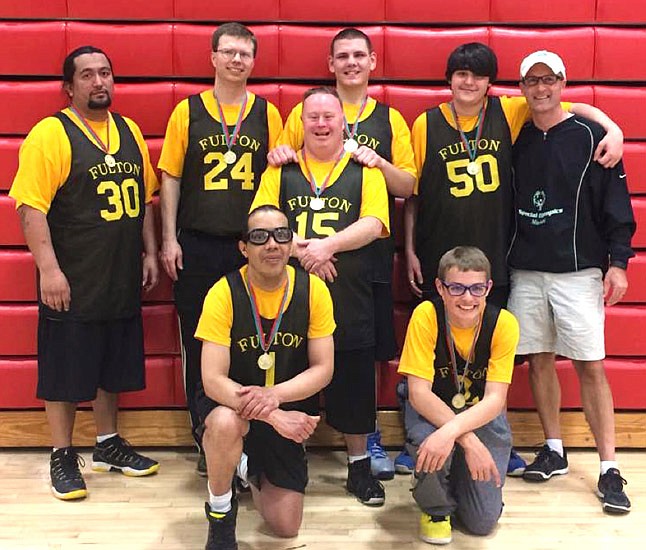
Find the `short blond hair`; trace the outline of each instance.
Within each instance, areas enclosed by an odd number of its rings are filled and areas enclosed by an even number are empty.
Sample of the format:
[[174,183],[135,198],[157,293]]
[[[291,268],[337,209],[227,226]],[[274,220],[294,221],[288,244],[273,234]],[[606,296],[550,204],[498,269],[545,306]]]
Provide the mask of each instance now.
[[463,272],[468,271],[485,272],[488,281],[491,276],[491,266],[487,257],[479,248],[471,246],[458,246],[444,253],[440,259],[438,266],[438,279],[444,280],[449,270],[454,267]]

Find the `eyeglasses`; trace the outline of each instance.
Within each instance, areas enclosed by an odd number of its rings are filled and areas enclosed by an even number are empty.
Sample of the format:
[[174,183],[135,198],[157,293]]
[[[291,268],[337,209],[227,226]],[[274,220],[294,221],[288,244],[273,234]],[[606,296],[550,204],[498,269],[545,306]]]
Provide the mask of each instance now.
[[253,54],[248,52],[232,49],[219,49],[215,51],[220,54],[228,61],[234,59],[236,55],[240,56],[241,61],[246,62],[250,62],[253,58]]
[[463,296],[467,290],[473,297],[484,297],[490,287],[489,283],[475,283],[471,285],[464,285],[460,283],[448,283],[444,281],[441,281],[442,285],[447,289],[449,295],[454,296]]
[[539,82],[545,85],[550,86],[554,85],[558,81],[564,79],[560,75],[553,75],[535,76],[531,76],[523,78],[522,81],[526,86],[531,87],[537,86]]
[[270,236],[273,237],[274,241],[279,244],[285,244],[291,242],[293,239],[293,231],[288,227],[279,227],[272,230],[259,228],[253,229],[247,233],[244,240],[249,243],[256,245],[264,245],[268,241]]

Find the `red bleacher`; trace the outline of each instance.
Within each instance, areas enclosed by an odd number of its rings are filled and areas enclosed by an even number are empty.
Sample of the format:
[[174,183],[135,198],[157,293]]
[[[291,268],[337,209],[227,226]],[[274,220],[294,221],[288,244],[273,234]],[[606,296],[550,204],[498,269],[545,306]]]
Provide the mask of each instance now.
[[[213,70],[210,60],[210,37],[216,25],[229,19],[248,22],[258,38],[259,48],[250,89],[276,104],[284,118],[313,82],[331,82],[327,59],[330,39],[341,27],[359,23],[372,39],[378,58],[370,95],[399,109],[410,124],[425,110],[451,98],[444,77],[446,56],[458,44],[476,40],[490,45],[498,53],[500,85],[493,86],[492,93],[517,95],[518,65],[523,56],[540,47],[556,51],[564,58],[570,83],[564,92],[564,100],[591,103],[604,110],[621,125],[627,140],[624,159],[638,227],[634,242],[639,252],[628,270],[629,289],[621,304],[606,309],[607,371],[618,409],[646,409],[646,400],[635,389],[646,383],[643,365],[646,349],[641,336],[646,329],[646,115],[646,61],[641,53],[646,46],[646,3],[629,0],[543,0],[529,4],[512,0],[342,0],[218,0],[108,0],[0,1],[0,113],[0,377],[0,409],[41,407],[34,395],[36,376],[36,282],[33,259],[26,249],[14,203],[6,194],[16,171],[19,144],[34,124],[67,104],[58,78],[66,51],[88,42],[105,49],[112,59],[117,80],[113,109],[136,120],[146,137],[154,165],[159,156],[168,118],[177,101],[212,86]],[[144,297],[147,390],[122,396],[120,405],[135,408],[184,407],[177,326],[170,279],[163,275],[159,286]],[[397,341],[402,344],[412,303],[402,250],[395,258],[394,294]],[[394,389],[398,378],[395,362],[377,364],[379,407],[397,408]],[[534,408],[527,380],[527,365],[518,366],[508,401],[511,408]],[[564,408],[581,408],[575,374],[565,361],[557,367],[562,382]],[[397,201],[396,231],[398,247],[402,247],[402,201]]]

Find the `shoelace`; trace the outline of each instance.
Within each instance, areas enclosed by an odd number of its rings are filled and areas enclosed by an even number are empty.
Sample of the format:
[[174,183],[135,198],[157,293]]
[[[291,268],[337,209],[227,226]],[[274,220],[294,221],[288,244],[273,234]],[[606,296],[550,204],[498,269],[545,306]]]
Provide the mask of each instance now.
[[619,493],[623,491],[623,486],[627,484],[627,482],[620,474],[618,470],[614,469],[610,469],[602,477],[606,477],[608,481],[608,486],[611,491]]
[[372,437],[369,436],[368,443],[369,447],[368,449],[371,456],[375,458],[387,458],[388,456],[385,450],[381,445],[380,436]]
[[54,463],[52,469],[55,476],[59,477],[61,473],[72,473],[72,472],[66,472],[67,467],[72,468],[75,479],[82,477],[80,472],[79,465],[81,468],[85,467],[85,461],[81,455],[70,453],[66,453],[54,459]]

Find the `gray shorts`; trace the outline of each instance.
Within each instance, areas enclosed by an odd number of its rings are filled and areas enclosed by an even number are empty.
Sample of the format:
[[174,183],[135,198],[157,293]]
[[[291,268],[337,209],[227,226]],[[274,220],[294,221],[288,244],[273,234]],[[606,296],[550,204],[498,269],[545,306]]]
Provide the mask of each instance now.
[[558,273],[518,270],[511,270],[511,291],[509,299],[508,308],[518,319],[520,327],[520,339],[517,351],[519,355],[538,353],[554,353],[574,360],[589,361],[601,360],[605,357],[604,334],[604,312],[602,271],[597,268],[590,268],[576,272]]

